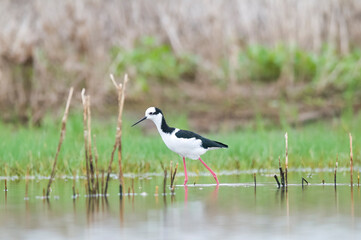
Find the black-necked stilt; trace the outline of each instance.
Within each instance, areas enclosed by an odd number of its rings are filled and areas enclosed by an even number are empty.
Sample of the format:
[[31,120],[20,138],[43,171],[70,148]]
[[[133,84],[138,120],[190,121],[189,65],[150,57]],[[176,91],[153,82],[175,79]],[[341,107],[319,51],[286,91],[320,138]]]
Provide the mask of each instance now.
[[183,158],[184,169],[185,173],[185,179],[184,184],[185,186],[188,180],[185,159],[186,158],[195,159],[193,160],[199,159],[202,163],[211,173],[219,186],[219,182],[216,175],[206,164],[200,157],[203,154],[212,149],[224,148],[228,148],[227,145],[216,141],[210,140],[190,131],[177,129],[178,128],[169,127],[166,122],[162,112],[159,108],[151,107],[145,111],[145,117],[141,119],[137,122],[132,125],[132,127],[144,120],[148,119],[152,120],[155,124],[164,142],[169,149],[178,154]]

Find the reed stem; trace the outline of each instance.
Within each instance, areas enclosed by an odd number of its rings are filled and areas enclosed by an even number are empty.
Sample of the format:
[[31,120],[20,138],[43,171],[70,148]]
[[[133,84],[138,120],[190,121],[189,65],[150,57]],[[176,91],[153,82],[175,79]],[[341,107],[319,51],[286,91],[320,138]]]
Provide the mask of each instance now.
[[172,178],[171,176],[171,187],[170,185],[171,189],[174,185],[174,182],[177,171],[178,165],[178,163],[177,163],[175,168],[173,174],[171,174]]
[[334,172],[334,184],[336,188],[336,183],[337,185],[336,181],[337,175],[338,161],[338,153],[337,155],[336,162]]
[[121,141],[122,133],[122,117],[125,98],[125,94],[126,84],[128,80],[128,76],[129,75],[125,74],[123,84],[117,84],[112,74],[111,73],[110,77],[113,83],[117,90],[118,94],[118,117],[116,134],[116,138],[115,142],[111,156],[111,159],[109,164],[106,182],[105,187],[105,194],[107,193],[109,177],[110,177],[111,167],[112,163],[114,159],[114,154],[116,150],[117,148],[118,150],[118,154],[119,176],[119,186],[120,196],[122,196],[123,177],[122,166],[122,139]]
[[350,178],[351,188],[353,185],[353,158],[352,143],[352,137],[351,133],[349,133],[350,149]]
[[256,173],[253,174],[254,181],[254,185],[256,188]]
[[[87,119],[88,117],[87,98],[85,94],[85,89],[83,88],[81,93],[83,108],[83,119],[84,137],[84,142],[85,156],[86,168],[86,172],[87,182],[89,183],[90,181],[90,172],[89,168],[90,168],[89,164],[88,145],[88,128],[87,130],[88,124],[87,125],[88,121]],[[90,188],[90,184],[89,184],[87,184],[87,194],[90,194],[91,190]]]
[[62,143],[65,137],[66,125],[68,115],[70,104],[72,98],[73,92],[73,87],[71,87],[69,91],[68,99],[67,100],[65,109],[64,114],[62,119],[62,123],[61,128],[60,137],[58,145],[56,154],[54,159],[52,171],[50,177],[47,188],[46,197],[48,197],[50,193],[51,184],[55,176],[55,171],[59,153],[61,149]]
[[94,137],[94,147],[95,163],[95,168],[96,180],[95,187],[95,191],[98,195],[100,193],[99,190],[99,176],[98,163],[99,155],[97,150],[96,141],[96,135],[92,136]]
[[277,183],[278,187],[279,189],[280,187],[280,183],[276,174],[275,173],[274,177]]
[[285,136],[285,152],[286,150],[285,155],[286,153],[285,160],[285,184],[287,188],[288,186],[288,134],[286,131]]
[[306,179],[302,177],[302,188],[304,186],[304,182],[308,183],[306,184],[308,185],[309,184],[307,180]]
[[167,169],[164,169],[164,173],[163,188],[163,194],[165,197],[166,193],[166,188],[167,174]]
[[285,178],[284,174],[280,161],[280,155],[279,158],[279,165],[280,175],[282,187],[285,187]]

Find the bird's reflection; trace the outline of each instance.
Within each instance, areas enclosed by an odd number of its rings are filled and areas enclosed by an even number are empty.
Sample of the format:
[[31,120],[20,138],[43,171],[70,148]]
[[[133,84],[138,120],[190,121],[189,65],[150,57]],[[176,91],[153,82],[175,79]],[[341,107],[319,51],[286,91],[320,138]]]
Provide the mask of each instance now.
[[185,205],[187,205],[188,199],[188,186],[186,185],[184,185],[184,201]]

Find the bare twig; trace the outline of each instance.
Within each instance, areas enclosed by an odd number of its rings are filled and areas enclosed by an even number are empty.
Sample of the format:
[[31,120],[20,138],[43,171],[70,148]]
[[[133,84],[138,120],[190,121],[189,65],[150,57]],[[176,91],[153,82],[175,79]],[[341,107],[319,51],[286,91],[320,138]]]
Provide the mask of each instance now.
[[278,187],[279,189],[280,187],[280,183],[276,174],[275,173],[274,177],[277,183]]
[[177,163],[173,173],[170,175],[172,176],[171,179],[171,183],[170,187],[172,188],[174,186],[174,182],[177,171],[178,165],[178,163]]
[[254,181],[254,185],[256,188],[256,173],[253,174]]
[[[88,154],[88,132],[87,125],[88,119],[87,121],[88,113],[87,102],[87,98],[85,95],[85,89],[83,88],[81,93],[83,108],[83,118],[84,136],[84,142],[85,156],[86,168],[86,172],[87,182],[89,183],[90,181],[89,161]],[[88,184],[87,183],[88,188],[87,189],[88,194],[90,194],[91,190],[90,188],[90,184]]]
[[336,188],[336,178],[337,174],[338,162],[338,153],[337,155],[336,162],[334,172],[334,184]]
[[308,185],[309,184],[307,180],[306,179],[302,177],[302,188],[304,186],[304,182],[308,183],[306,184]]
[[285,187],[285,181],[284,174],[280,161],[280,155],[279,158],[279,165],[280,175],[282,187]]
[[76,176],[76,171],[73,171],[73,187],[72,185],[73,196],[74,200],[76,197],[76,192],[75,188]]
[[26,186],[25,187],[25,200],[26,200],[30,199],[28,197],[28,188],[29,174],[29,167],[27,167],[26,177],[25,182]]
[[286,153],[285,160],[285,183],[287,187],[288,185],[288,134],[286,131],[285,136],[285,155]]
[[63,141],[65,137],[66,125],[68,115],[70,104],[72,98],[73,92],[73,87],[71,87],[69,91],[69,93],[67,101],[66,106],[62,120],[61,130],[60,137],[58,145],[56,154],[54,160],[53,166],[49,181],[47,188],[46,196],[48,197],[50,193],[50,190],[51,184],[55,175],[56,164],[57,162],[58,157],[62,144]]
[[128,78],[127,73],[124,77],[124,80],[123,85],[121,84],[118,85],[115,81],[115,80],[112,74],[110,76],[111,80],[116,88],[118,92],[118,108],[119,108],[117,125],[116,136],[115,144],[114,144],[112,153],[111,154],[111,158],[108,169],[107,177],[105,185],[105,195],[106,195],[108,187],[108,182],[110,177],[111,167],[112,163],[114,159],[114,155],[117,148],[118,148],[118,154],[119,176],[119,188],[120,196],[122,196],[123,179],[122,166],[121,161],[122,163],[122,145],[121,141],[122,131],[122,116],[124,104],[125,94],[125,89]]
[[350,178],[351,188],[353,185],[353,158],[352,143],[352,137],[351,133],[349,133],[350,149]]
[[99,191],[99,178],[98,161],[99,157],[96,144],[96,135],[92,136],[94,137],[94,146],[95,162],[95,167],[96,181],[95,190],[97,194],[101,193]]
[[87,117],[87,131],[88,129],[87,135],[87,139],[88,157],[89,167],[90,173],[89,171],[91,183],[88,183],[92,186],[91,187],[92,194],[95,194],[95,187],[94,172],[94,168],[92,152],[92,147],[91,128],[91,113],[90,104],[91,106],[90,99],[90,95],[86,96]]
[[163,188],[163,194],[165,197],[166,193],[166,188],[167,174],[167,169],[164,169],[164,173]]

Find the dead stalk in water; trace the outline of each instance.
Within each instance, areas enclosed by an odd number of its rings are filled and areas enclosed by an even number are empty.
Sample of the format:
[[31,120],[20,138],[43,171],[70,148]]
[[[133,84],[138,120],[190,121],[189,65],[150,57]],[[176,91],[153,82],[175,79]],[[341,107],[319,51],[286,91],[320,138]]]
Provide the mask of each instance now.
[[26,183],[25,190],[25,199],[28,200],[28,188],[29,174],[29,167],[27,167],[26,177],[25,182]]
[[334,172],[334,184],[336,188],[336,178],[337,174],[338,160],[338,153],[337,155],[336,162]]
[[276,174],[275,173],[274,177],[277,183],[278,187],[279,189],[280,187],[280,183]]
[[165,197],[166,193],[166,188],[167,174],[167,169],[164,169],[164,174],[163,189],[163,194]]
[[104,171],[102,168],[101,173],[101,193],[104,194],[105,193],[104,190]]
[[280,175],[282,187],[285,187],[285,181],[284,174],[280,161],[280,155],[279,158],[279,165]]
[[171,188],[174,187],[174,182],[177,171],[178,165],[178,163],[177,163],[173,173],[171,173],[171,177],[172,175],[171,180],[171,185],[170,186]]
[[86,98],[87,116],[87,131],[88,129],[87,136],[87,143],[88,153],[89,171],[90,169],[91,190],[92,194],[95,194],[95,188],[94,169],[93,158],[92,151],[91,124],[91,110],[90,105],[91,105],[90,101],[90,97],[89,94]]
[[63,141],[65,137],[66,125],[68,115],[70,104],[72,98],[73,92],[73,87],[71,87],[69,91],[68,100],[67,98],[66,106],[62,120],[61,130],[60,137],[58,145],[56,154],[54,160],[53,166],[49,181],[47,188],[46,196],[48,197],[50,193],[50,189],[52,181],[55,176],[55,173],[56,165],[58,157],[62,144]]
[[254,181],[254,185],[256,188],[256,173],[253,174]]
[[[85,94],[85,89],[83,88],[81,93],[83,108],[83,118],[84,136],[84,142],[85,156],[86,168],[86,172],[87,182],[90,182],[89,162],[88,153],[88,142],[87,144],[88,138],[87,121],[88,113],[87,102]],[[87,192],[89,195],[91,191],[90,187],[90,184],[88,184]]]
[[124,104],[126,84],[128,80],[128,78],[127,74],[125,74],[123,84],[117,84],[112,74],[111,73],[110,77],[113,83],[117,90],[118,94],[118,117],[116,134],[116,138],[115,142],[111,156],[111,159],[109,164],[106,182],[105,187],[105,194],[107,193],[109,177],[110,177],[111,167],[114,158],[114,154],[117,148],[118,148],[118,154],[119,176],[119,188],[120,196],[122,196],[123,179],[122,166],[121,162],[122,160],[122,145],[121,141],[122,131],[122,116]]
[[349,133],[350,149],[350,176],[351,188],[353,185],[353,158],[352,143],[352,137],[351,133]]
[[76,173],[77,172],[73,171],[73,187],[72,185],[73,196],[74,200],[76,197],[76,192],[75,187],[76,177]]
[[134,178],[132,178],[132,184],[131,182],[132,186],[131,184],[132,188],[132,194],[134,195],[135,194],[134,185]]
[[95,173],[96,177],[95,190],[96,193],[99,194],[99,177],[98,162],[99,156],[96,145],[96,135],[92,136],[94,137],[94,147],[95,163]]
[[306,179],[302,177],[302,189],[304,185],[304,181],[305,183],[306,181],[307,185],[309,184],[307,180]]
[[7,179],[5,179],[4,183],[5,187],[4,185],[4,191],[7,192],[8,191],[7,184]]
[[285,184],[287,188],[288,186],[288,134],[286,131],[285,136],[285,148],[286,150],[285,155],[286,153],[285,160]]

